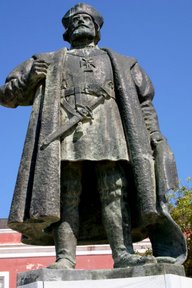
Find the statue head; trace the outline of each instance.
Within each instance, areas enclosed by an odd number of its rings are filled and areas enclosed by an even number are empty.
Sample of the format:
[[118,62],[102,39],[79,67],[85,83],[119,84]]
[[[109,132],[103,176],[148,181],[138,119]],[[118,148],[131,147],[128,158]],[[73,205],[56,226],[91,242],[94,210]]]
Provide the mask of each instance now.
[[63,25],[66,30],[64,34],[63,33],[64,40],[69,42],[70,44],[74,36],[75,38],[77,34],[83,33],[83,29],[85,34],[90,32],[90,36],[94,37],[94,43],[97,44],[100,39],[100,30],[102,26],[104,21],[103,18],[94,8],[87,4],[81,3],[79,3],[73,7],[63,16],[62,21]]

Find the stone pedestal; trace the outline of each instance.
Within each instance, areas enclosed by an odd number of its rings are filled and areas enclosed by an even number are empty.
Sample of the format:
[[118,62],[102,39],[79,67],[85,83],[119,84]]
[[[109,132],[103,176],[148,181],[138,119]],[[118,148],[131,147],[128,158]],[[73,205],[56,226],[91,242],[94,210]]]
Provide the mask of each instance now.
[[161,275],[141,277],[126,278],[118,279],[93,280],[88,280],[66,281],[40,281],[20,286],[17,288],[96,288],[100,287],[111,288],[149,288],[192,288],[192,279],[181,276],[169,274]]
[[89,288],[108,287],[112,288],[135,287],[148,288],[152,287],[165,288],[188,288],[188,279],[192,288],[192,279],[186,278],[183,266],[179,265],[161,264],[149,264],[151,265],[138,266],[127,268],[103,270],[66,270],[42,269],[25,272],[18,274],[17,285],[18,288]]

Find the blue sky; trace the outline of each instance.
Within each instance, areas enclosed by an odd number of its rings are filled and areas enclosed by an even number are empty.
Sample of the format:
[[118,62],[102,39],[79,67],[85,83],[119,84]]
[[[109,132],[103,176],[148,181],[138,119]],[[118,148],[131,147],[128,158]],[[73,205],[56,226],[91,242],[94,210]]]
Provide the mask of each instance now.
[[[192,139],[192,116],[192,95],[192,75],[191,71],[192,63],[192,39],[191,35],[192,25],[192,0],[120,0],[116,1],[98,0],[90,0],[85,2],[94,6],[104,16],[105,22],[101,34],[100,47],[109,47],[122,54],[135,57],[148,73],[155,87],[156,94],[154,102],[159,118],[161,130],[166,137],[175,155],[180,180],[185,183],[186,178],[192,175],[191,165],[192,161],[191,145]],[[6,77],[12,69],[35,53],[57,50],[64,46],[70,47],[62,38],[63,30],[61,23],[61,18],[66,11],[79,1],[71,0],[35,0],[31,1],[21,0],[17,1],[11,0],[0,0],[0,81],[2,85]],[[10,109],[0,106],[0,131],[1,135],[0,146],[0,218],[7,218],[15,183],[30,113],[32,107],[20,107],[16,109]]]

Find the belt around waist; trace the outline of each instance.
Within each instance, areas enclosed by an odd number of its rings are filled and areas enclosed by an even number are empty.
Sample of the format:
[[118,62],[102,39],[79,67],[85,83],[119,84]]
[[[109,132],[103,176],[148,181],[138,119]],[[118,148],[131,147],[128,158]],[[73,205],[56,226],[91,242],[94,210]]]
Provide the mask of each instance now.
[[64,97],[68,97],[72,95],[83,94],[88,94],[96,96],[98,96],[98,97],[102,95],[106,98],[114,97],[114,89],[110,87],[112,86],[106,85],[106,87],[103,87],[99,85],[95,84],[91,84],[86,86],[80,87],[69,88],[64,90]]

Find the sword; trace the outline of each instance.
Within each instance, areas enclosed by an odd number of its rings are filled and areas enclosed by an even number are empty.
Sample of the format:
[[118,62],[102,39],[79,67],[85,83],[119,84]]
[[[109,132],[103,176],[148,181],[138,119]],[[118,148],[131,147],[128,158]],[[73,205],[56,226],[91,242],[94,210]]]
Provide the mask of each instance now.
[[59,129],[55,131],[46,137],[42,143],[40,147],[40,150],[44,150],[47,146],[55,140],[60,138],[61,137],[71,128],[77,124],[81,121],[88,118],[92,118],[91,113],[95,108],[101,104],[103,104],[106,98],[103,94],[96,99],[93,102],[90,106],[85,106],[80,109],[76,112],[79,112],[76,114],[62,126],[58,128]]

